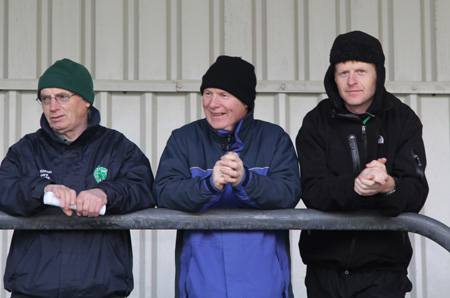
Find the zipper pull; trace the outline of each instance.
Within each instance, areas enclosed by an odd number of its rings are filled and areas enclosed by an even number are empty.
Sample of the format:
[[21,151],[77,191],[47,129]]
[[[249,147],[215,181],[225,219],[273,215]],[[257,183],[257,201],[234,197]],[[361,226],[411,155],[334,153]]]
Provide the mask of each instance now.
[[418,167],[419,166],[421,169],[422,165],[422,164],[419,157],[416,153],[413,153],[413,156],[416,161]]
[[366,126],[367,120],[368,122],[371,117],[372,116],[369,116],[364,120],[362,121],[363,125],[362,126],[362,141],[365,142],[366,140]]

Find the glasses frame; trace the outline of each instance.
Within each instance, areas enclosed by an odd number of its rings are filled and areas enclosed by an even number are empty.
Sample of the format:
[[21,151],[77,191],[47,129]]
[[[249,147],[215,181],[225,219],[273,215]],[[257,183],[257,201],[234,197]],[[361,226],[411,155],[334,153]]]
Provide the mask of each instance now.
[[[36,102],[37,101],[43,105],[50,105],[51,103],[51,99],[55,99],[55,101],[59,104],[64,104],[69,102],[70,98],[78,94],[76,93],[69,95],[70,94],[60,93],[53,96],[48,96],[50,97],[50,101],[46,102],[43,102],[40,95],[36,98]],[[60,98],[63,97],[68,96],[67,100]],[[59,99],[57,98],[60,97]]]

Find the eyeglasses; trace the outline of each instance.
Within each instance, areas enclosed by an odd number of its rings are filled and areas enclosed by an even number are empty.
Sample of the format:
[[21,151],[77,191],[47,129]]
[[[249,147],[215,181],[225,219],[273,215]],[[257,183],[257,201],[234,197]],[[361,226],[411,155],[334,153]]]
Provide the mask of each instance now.
[[70,99],[72,97],[77,94],[75,93],[71,95],[64,93],[59,93],[61,94],[57,94],[53,97],[49,95],[40,95],[36,100],[40,102],[45,105],[50,105],[51,101],[52,98],[56,98],[55,99],[59,104],[63,104],[67,103]]

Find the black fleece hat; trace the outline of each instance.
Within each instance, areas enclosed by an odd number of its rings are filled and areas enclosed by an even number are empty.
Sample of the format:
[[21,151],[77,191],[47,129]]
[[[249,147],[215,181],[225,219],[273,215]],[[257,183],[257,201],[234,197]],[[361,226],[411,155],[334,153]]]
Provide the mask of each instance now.
[[385,58],[381,44],[378,39],[366,33],[359,31],[352,31],[338,36],[334,42],[330,52],[330,64],[335,64],[346,61],[353,60],[380,65],[384,65]]
[[202,79],[202,83],[200,89],[202,96],[205,88],[216,88],[224,90],[230,93],[248,106],[248,111],[253,110],[256,96],[256,87],[257,81],[253,65],[239,57],[223,56],[218,57],[215,63],[213,63],[204,75]]
[[362,31],[352,31],[337,36],[332,46],[330,53],[330,65],[325,76],[324,83],[327,93],[337,109],[342,110],[344,106],[339,96],[336,84],[334,80],[334,75],[335,65],[338,63],[348,61],[357,61],[375,64],[376,74],[377,72],[375,100],[369,108],[367,112],[374,113],[380,110],[382,106],[383,95],[386,91],[384,86],[385,80],[385,58],[380,40]]

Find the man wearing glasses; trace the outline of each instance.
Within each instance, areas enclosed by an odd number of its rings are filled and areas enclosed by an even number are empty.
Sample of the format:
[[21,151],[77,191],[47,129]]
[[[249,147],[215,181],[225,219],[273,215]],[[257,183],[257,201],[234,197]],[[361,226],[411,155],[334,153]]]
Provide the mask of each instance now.
[[[38,89],[38,100],[42,105],[41,129],[24,137],[10,148],[0,167],[0,210],[15,216],[30,216],[43,209],[49,212],[62,212],[45,204],[47,196],[52,196],[66,215],[96,217],[104,207],[111,214],[122,214],[154,206],[155,202],[151,194],[153,175],[149,161],[140,149],[122,134],[100,125],[100,112],[92,106],[94,99],[93,82],[89,71],[83,66],[68,59],[58,61],[45,71],[39,80]],[[14,298],[33,297],[106,297],[127,297],[133,289],[131,240],[129,231],[101,230],[84,231],[80,230],[60,231],[24,231],[18,230],[14,233],[4,275],[4,285]]]

